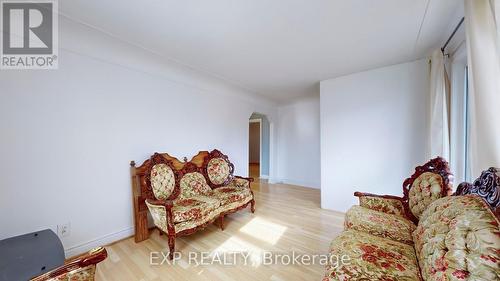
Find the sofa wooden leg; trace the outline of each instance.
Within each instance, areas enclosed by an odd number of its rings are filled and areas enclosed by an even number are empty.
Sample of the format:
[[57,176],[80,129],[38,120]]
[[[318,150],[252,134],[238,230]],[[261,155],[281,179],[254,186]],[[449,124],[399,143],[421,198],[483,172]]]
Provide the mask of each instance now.
[[255,213],[255,201],[256,200],[252,199],[251,204],[251,212],[254,213]]
[[169,252],[169,259],[172,260],[173,260],[173,257],[175,249],[175,235],[168,235]]
[[173,205],[171,204],[166,204],[165,207],[166,207],[167,223],[167,230],[166,234],[168,235],[169,255],[169,259],[173,261],[173,257],[175,249],[175,242],[176,234],[175,227],[173,221],[173,214],[171,208],[172,210]]
[[220,215],[218,219],[218,222],[220,227],[223,232],[224,228],[224,215]]

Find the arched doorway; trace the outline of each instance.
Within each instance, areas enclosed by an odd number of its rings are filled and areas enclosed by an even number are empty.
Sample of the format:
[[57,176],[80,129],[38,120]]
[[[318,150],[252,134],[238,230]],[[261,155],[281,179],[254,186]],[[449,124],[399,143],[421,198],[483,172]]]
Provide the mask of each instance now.
[[249,119],[249,176],[252,177],[262,179],[268,179],[270,172],[270,123],[266,115],[254,112]]

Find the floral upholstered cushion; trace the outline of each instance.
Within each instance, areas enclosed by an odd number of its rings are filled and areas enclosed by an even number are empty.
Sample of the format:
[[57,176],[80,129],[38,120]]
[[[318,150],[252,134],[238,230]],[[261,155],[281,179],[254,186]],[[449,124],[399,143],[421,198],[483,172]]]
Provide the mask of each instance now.
[[171,194],[175,187],[175,178],[174,173],[168,165],[164,164],[157,164],[152,167],[150,176],[150,180],[152,189],[154,194],[157,199],[164,200],[168,198]]
[[[178,223],[193,220],[198,220],[215,210],[220,206],[220,200],[214,197],[196,195],[189,198],[178,198],[173,201],[172,214],[174,223]],[[166,232],[166,211],[165,206],[149,204],[146,200],[146,203],[153,219],[155,225]]]
[[183,198],[189,198],[195,195],[207,195],[211,194],[212,189],[210,187],[207,183],[204,177],[201,173],[197,172],[191,172],[193,173],[188,173],[183,176],[180,181],[180,186],[181,192],[180,196]]
[[220,200],[221,200],[221,204],[224,205],[235,202],[239,201],[243,201],[247,198],[252,197],[252,195],[250,191],[251,190],[247,188],[227,187],[221,187],[213,190],[213,196],[214,196]]
[[427,280],[500,280],[500,231],[498,221],[482,199],[477,196],[450,196],[439,199],[430,204],[426,211],[422,215],[414,233],[415,247],[423,277]]
[[204,216],[198,219],[181,222],[174,225],[175,231],[177,233],[178,233],[191,229],[204,225],[205,225],[218,218],[220,214],[220,209],[215,210],[208,213]]
[[222,187],[214,189],[213,195],[221,201],[221,205],[220,210],[222,212],[228,212],[245,205],[253,199],[253,195],[249,188],[227,187]]
[[[187,220],[174,224],[174,228],[176,233],[177,233],[197,227],[208,223],[214,220],[219,216],[221,212],[220,208],[216,208],[207,212],[202,216],[194,216],[191,220]],[[168,233],[167,225],[166,210],[164,206],[159,205],[155,205],[149,204],[146,200],[146,203],[153,219],[154,225],[166,233]]]
[[330,247],[330,254],[340,259],[344,256],[350,258],[344,263],[339,262],[338,267],[333,264],[329,264],[326,269],[326,273],[323,281],[334,280],[348,281],[349,280],[373,280],[400,281],[421,280],[415,255],[414,248],[409,245],[354,230],[346,230],[333,240]]
[[359,206],[353,206],[347,211],[345,218],[345,225],[346,229],[351,229],[360,231],[408,244],[413,244],[412,234],[416,227],[412,222],[398,215],[389,214],[373,210]]
[[213,158],[208,162],[207,167],[207,174],[211,183],[219,185],[225,183],[228,179],[230,175],[230,168],[228,162],[222,158]]
[[214,197],[210,197],[206,196],[197,195],[189,198],[178,198],[173,201],[173,206],[172,210],[173,218],[174,223],[178,223],[191,220],[196,220],[201,218],[216,209],[220,206],[220,201]]
[[443,189],[448,188],[444,186],[442,177],[438,174],[429,172],[425,172],[415,179],[410,189],[409,194],[409,206],[412,213],[418,219],[422,213],[427,207],[430,203],[442,197],[443,197]]
[[385,198],[366,195],[359,197],[360,206],[374,210],[390,214],[401,215],[399,216],[404,216],[405,214],[404,208],[401,200],[389,198]]

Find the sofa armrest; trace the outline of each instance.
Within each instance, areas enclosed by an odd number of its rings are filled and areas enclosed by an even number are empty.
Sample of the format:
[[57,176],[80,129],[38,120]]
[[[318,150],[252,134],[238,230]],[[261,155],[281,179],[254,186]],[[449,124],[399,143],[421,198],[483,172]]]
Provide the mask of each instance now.
[[255,180],[252,178],[250,178],[238,176],[234,176],[232,181],[227,185],[231,187],[244,188],[249,188],[250,190],[250,184]]
[[397,196],[389,195],[378,195],[369,193],[355,192],[354,195],[359,198],[360,206],[389,214],[393,214],[405,217],[405,209],[403,203],[403,198]]
[[375,197],[385,199],[390,199],[399,200],[399,201],[403,200],[403,198],[398,196],[390,195],[381,195],[369,193],[360,192],[356,192],[355,191],[354,196],[359,197]]
[[95,272],[96,268],[96,264],[102,261],[107,258],[107,253],[106,249],[102,247],[99,247],[92,250],[85,254],[75,258],[68,261],[63,265],[51,271],[39,276],[33,278],[31,281],[38,281],[61,280],[81,280],[90,281],[94,280]]
[[254,178],[249,177],[235,176],[233,177],[236,178],[244,180],[247,180],[249,182],[253,182],[254,180]]
[[164,207],[168,209],[170,209],[173,205],[173,200],[164,200],[150,199],[146,199],[147,202],[151,205],[163,206]]
[[175,233],[175,229],[174,229],[172,209],[173,205],[173,201],[171,200],[146,199],[146,204],[153,219],[153,222],[157,228],[166,233],[169,234]]

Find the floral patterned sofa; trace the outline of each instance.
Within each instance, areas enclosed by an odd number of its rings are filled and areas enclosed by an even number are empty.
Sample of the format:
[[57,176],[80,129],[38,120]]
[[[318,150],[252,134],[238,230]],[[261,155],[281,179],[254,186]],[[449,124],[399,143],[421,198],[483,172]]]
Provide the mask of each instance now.
[[[415,174],[404,182],[404,197],[367,195],[360,193],[356,194],[360,199],[361,206],[355,206],[347,212],[344,231],[331,242],[330,254],[340,257],[346,255],[351,259],[345,264],[328,264],[323,281],[332,280],[500,280],[500,235],[498,209],[500,198],[500,176],[497,169],[485,171],[481,177],[489,180],[477,180],[473,185],[464,183],[460,185],[454,196],[445,196],[449,191],[449,173],[446,161],[437,158],[416,169]],[[419,203],[412,197],[421,198]]]
[[[181,161],[167,154],[156,153],[139,167],[132,165],[133,171],[134,205],[139,213],[145,211],[140,209],[140,205],[144,203],[149,211],[156,227],[162,233],[167,233],[171,259],[175,248],[175,237],[191,234],[217,220],[221,228],[224,229],[224,216],[250,206],[253,213],[255,209],[255,200],[250,184],[254,179],[235,176],[233,175],[234,165],[229,161],[228,157],[216,149],[210,152],[201,151],[189,161]],[[148,222],[137,223],[138,218],[136,216],[136,239],[138,228]]]

